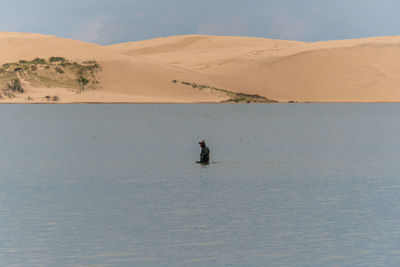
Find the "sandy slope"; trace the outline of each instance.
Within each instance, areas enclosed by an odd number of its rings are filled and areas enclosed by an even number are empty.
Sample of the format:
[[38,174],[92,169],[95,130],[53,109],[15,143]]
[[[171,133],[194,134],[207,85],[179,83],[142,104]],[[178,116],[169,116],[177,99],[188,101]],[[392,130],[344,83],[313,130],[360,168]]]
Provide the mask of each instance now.
[[136,57],[144,57],[150,60],[156,60],[162,64],[193,71],[189,78],[179,76],[178,79],[189,79],[236,91],[258,94],[281,101],[400,101],[400,50],[400,37],[386,37],[311,43],[294,42],[252,38],[194,36],[179,36],[132,43],[115,45],[110,47],[125,54]]
[[[256,94],[280,101],[314,101],[328,102],[351,101],[357,102],[378,101],[400,101],[400,37],[386,37],[310,43],[253,38],[204,36],[179,36],[108,46],[104,46],[37,34],[0,33],[0,64],[38,57],[62,56],[74,60],[97,60],[103,67],[100,88],[78,95],[64,89],[58,89],[57,93],[63,102],[220,102],[228,97],[212,90],[201,90],[177,83],[172,83],[172,80],[194,82],[237,92]],[[57,89],[31,88],[27,85],[31,95],[38,99],[48,90]],[[24,97],[12,101],[25,102]]]

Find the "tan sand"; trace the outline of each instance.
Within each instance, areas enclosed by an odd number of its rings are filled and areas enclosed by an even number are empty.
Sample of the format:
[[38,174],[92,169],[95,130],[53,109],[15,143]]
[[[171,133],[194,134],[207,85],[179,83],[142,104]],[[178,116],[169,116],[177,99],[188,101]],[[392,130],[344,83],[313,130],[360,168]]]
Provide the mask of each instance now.
[[[26,93],[14,99],[4,99],[0,102],[48,102],[43,97],[47,95],[58,95],[61,103],[88,102],[151,102],[162,103],[169,102],[184,103],[207,102],[220,102],[230,97],[218,91],[204,90],[181,84],[184,81],[211,86],[231,91],[258,95],[283,102],[291,101],[312,102],[400,102],[400,37],[380,37],[361,39],[310,43],[254,38],[206,36],[179,36],[108,46],[104,46],[39,34],[0,33],[0,63],[13,62],[22,59],[30,60],[36,57],[48,58],[52,56],[61,56],[75,61],[96,60],[103,66],[99,88],[87,90],[82,94],[63,88],[35,88],[25,82]],[[27,101],[28,94],[33,99]],[[178,80],[178,84],[171,81]]]

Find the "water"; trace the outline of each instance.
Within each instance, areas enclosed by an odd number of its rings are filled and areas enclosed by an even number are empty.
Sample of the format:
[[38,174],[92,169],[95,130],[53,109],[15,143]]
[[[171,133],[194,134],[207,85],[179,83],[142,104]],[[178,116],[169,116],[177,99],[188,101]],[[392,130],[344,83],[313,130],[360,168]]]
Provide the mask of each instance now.
[[[0,175],[0,266],[397,266],[400,259],[400,104],[311,104],[305,105],[0,105]],[[205,167],[196,165],[200,151],[197,142],[203,138],[209,142],[213,164]]]

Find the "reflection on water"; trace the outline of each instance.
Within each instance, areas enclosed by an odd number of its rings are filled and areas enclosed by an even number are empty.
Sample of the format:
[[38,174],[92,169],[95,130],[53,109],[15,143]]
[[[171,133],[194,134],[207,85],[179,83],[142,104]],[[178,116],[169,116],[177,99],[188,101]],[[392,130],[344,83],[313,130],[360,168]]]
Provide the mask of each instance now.
[[[0,107],[1,172],[0,187],[0,266],[6,266],[305,266],[396,266],[400,259],[400,182],[399,178],[400,141],[400,104],[335,105],[62,105],[58,106],[12,105]],[[196,141],[206,139],[211,149],[213,163],[209,167],[195,164],[200,151]]]

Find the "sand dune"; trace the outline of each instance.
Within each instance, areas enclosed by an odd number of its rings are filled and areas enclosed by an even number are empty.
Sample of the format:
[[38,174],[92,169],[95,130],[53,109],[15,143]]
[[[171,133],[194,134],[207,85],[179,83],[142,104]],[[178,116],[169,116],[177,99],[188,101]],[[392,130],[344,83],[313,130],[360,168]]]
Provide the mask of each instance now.
[[[61,102],[219,102],[233,97],[224,91],[207,88],[212,87],[237,93],[254,94],[283,102],[291,101],[310,102],[396,102],[400,100],[400,37],[380,37],[360,39],[309,43],[255,38],[204,36],[177,36],[108,46],[104,46],[39,34],[0,33],[0,63],[16,62],[22,59],[30,60],[36,57],[47,58],[54,56],[61,56],[75,61],[96,60],[103,67],[98,88],[86,91],[82,94],[74,94],[64,88],[35,88],[27,84],[29,94],[37,97],[48,92],[57,91]],[[20,96],[11,100],[3,99],[2,102],[24,102],[25,98]],[[182,81],[199,85],[205,85],[204,89],[183,84]]]
[[[376,101],[400,101],[400,92],[397,88],[400,81],[400,37],[386,37],[311,43],[296,42],[251,38],[223,37],[189,36],[181,36],[133,43],[115,45],[110,47],[127,55],[145,57],[151,60],[157,60],[163,64],[193,71],[190,79],[237,91],[261,95],[281,101],[319,101],[324,102],[353,101],[357,102]],[[184,80],[186,77],[177,77]]]

